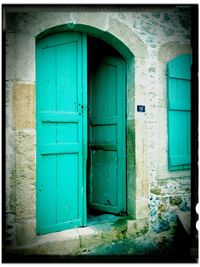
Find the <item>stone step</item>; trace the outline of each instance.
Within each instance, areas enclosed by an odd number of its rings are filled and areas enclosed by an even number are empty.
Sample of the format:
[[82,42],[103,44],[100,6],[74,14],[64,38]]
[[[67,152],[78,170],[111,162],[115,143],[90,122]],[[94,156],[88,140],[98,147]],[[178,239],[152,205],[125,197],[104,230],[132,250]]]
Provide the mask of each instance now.
[[148,231],[148,225],[145,220],[138,222],[127,217],[121,217],[108,214],[88,218],[88,226],[86,227],[76,228],[59,232],[43,235],[37,236],[35,240],[31,243],[25,245],[17,246],[13,247],[10,251],[10,253],[28,255],[75,255],[83,251],[100,246],[106,244],[110,243],[115,240],[133,236],[138,236]]

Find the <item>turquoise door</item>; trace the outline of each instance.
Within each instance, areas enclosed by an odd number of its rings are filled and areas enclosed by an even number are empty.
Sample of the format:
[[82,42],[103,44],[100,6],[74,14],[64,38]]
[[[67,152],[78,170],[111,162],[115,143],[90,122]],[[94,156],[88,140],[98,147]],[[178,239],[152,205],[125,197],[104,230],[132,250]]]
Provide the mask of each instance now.
[[87,96],[87,84],[86,37],[84,34],[76,33],[59,33],[45,38],[37,42],[36,53],[36,72],[37,126],[37,164],[36,201],[36,229],[38,234],[43,234],[85,225],[86,223],[86,172],[87,140],[87,118],[86,114]]
[[116,214],[124,213],[126,210],[126,144],[125,117],[125,63],[121,58],[115,57],[105,57],[94,64],[90,77],[89,117],[89,202],[89,206],[94,209]]

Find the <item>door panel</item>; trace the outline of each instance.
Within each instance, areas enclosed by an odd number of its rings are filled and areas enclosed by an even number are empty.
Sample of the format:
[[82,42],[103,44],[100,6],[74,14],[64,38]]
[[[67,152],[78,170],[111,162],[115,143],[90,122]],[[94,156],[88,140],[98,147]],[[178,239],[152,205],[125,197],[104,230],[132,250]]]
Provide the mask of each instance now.
[[98,62],[96,62],[94,67],[90,76],[90,97],[89,104],[90,108],[89,115],[89,151],[90,155],[89,188],[89,204],[92,208],[116,214],[122,213],[126,211],[126,171],[125,128],[125,63],[121,58],[115,57],[105,57]]
[[36,222],[37,233],[42,234],[62,230],[69,228],[81,226],[86,224],[86,199],[85,192],[87,144],[86,113],[87,78],[86,73],[86,36],[78,33],[60,33],[44,38],[37,43],[36,58],[37,118],[37,159],[36,210],[37,224]]

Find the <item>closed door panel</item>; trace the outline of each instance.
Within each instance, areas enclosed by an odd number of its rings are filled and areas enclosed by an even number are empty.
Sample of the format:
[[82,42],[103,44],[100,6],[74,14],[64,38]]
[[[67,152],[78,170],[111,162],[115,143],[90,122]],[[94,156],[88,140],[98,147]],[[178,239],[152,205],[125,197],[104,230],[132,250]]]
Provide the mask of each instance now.
[[95,64],[95,65],[90,76],[90,93],[89,132],[89,145],[90,157],[89,180],[89,204],[92,208],[116,214],[122,213],[126,211],[126,167],[125,117],[125,63],[121,58],[115,57],[105,57]]
[[37,165],[36,204],[37,202],[36,213],[37,221],[36,226],[38,235],[84,225],[86,220],[85,189],[86,169],[86,121],[86,112],[83,107],[86,106],[86,59],[86,39],[85,35],[74,33],[60,33],[45,38],[37,42],[36,59],[37,121]]

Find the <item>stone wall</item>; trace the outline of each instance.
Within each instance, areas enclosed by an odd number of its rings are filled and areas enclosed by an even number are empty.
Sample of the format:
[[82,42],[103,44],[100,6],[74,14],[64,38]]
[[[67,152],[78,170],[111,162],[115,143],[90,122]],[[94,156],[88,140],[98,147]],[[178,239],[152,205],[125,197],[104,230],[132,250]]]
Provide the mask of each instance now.
[[157,182],[152,183],[150,189],[149,201],[150,215],[150,220],[152,229],[156,232],[160,232],[165,231],[169,229],[172,223],[177,222],[177,214],[179,210],[185,212],[191,210],[191,200],[190,196],[191,184],[190,179],[179,178],[179,180],[175,179],[176,180],[165,180]]
[[[167,119],[166,78],[165,73],[167,61],[182,53],[191,53],[190,36],[190,7],[138,7],[110,10],[90,11],[82,9],[77,11],[67,7],[63,8],[59,7],[55,9],[48,7],[8,7],[5,22],[3,26],[6,32],[6,121],[7,131],[6,140],[7,152],[6,202],[8,223],[10,231],[9,240],[15,242],[15,226],[20,236],[22,226],[30,223],[33,233],[35,222],[35,186],[36,176],[35,169],[36,165],[35,150],[36,139],[35,134],[35,41],[37,36],[50,28],[61,25],[69,25],[68,29],[76,26],[85,31],[114,45],[113,36],[120,40],[134,56],[134,60],[129,61],[127,53],[121,50],[122,55],[126,58],[128,66],[127,71],[127,116],[128,138],[128,210],[135,219],[149,218],[155,232],[158,228],[166,230],[170,220],[176,220],[176,209],[189,209],[190,189],[190,170],[169,172],[167,160]],[[146,113],[137,113],[137,105],[145,105]],[[167,221],[162,228],[159,223]]]

